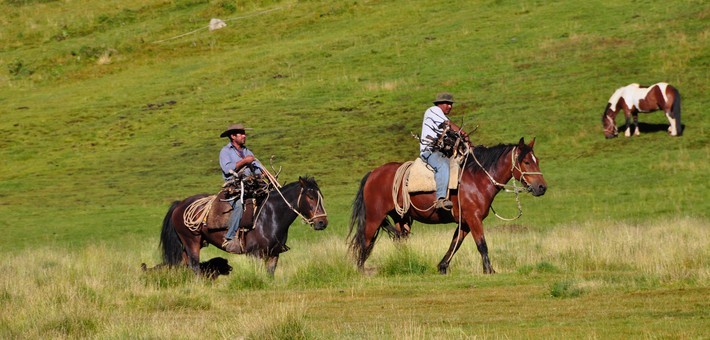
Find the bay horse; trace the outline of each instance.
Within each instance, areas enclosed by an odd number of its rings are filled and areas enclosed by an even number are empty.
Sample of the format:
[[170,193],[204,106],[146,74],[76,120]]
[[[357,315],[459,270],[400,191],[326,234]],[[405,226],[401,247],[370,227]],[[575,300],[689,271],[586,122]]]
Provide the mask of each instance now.
[[[286,243],[290,225],[299,216],[315,230],[324,230],[328,224],[327,214],[324,209],[322,194],[314,178],[300,177],[298,181],[290,183],[280,188],[272,189],[265,200],[257,209],[252,230],[246,232],[244,241],[237,254],[246,254],[264,259],[269,275],[273,276],[280,254],[288,250]],[[188,227],[183,215],[192,203],[209,195],[199,194],[172,203],[163,221],[160,239],[163,262],[168,265],[189,265],[196,273],[200,273],[200,249],[210,244],[222,250],[227,230],[226,223],[232,208],[228,202],[217,201],[212,208],[207,223],[194,230]],[[220,215],[224,218],[212,218]]]
[[[487,217],[494,198],[512,177],[522,183],[526,191],[531,192],[533,196],[542,196],[548,188],[540,170],[538,160],[533,151],[534,139],[527,145],[522,137],[517,144],[501,144],[493,147],[475,146],[472,152],[466,153],[458,187],[450,192],[450,199],[455,206],[449,211],[435,208],[432,203],[437,199],[434,192],[411,193],[410,197],[411,203],[410,207],[401,217],[396,211],[397,200],[402,202],[405,189],[400,189],[398,197],[393,199],[393,187],[397,170],[402,163],[391,162],[374,169],[362,178],[360,186],[353,203],[353,209],[350,221],[349,247],[356,259],[358,268],[362,271],[365,262],[371,253],[380,230],[393,230],[398,233],[408,233],[414,220],[430,224],[458,222],[450,247],[438,265],[438,269],[441,274],[446,274],[451,260],[466,236],[471,233],[481,256],[484,273],[489,274],[495,273],[488,256],[488,248],[484,235],[482,222]],[[388,217],[395,223],[394,227]]]
[[[619,133],[615,123],[616,116],[622,109],[626,119],[626,125],[625,136],[630,137],[632,133],[637,136],[640,134],[638,126],[638,112],[650,112],[659,110],[663,110],[669,122],[668,133],[672,136],[681,136],[683,128],[681,122],[681,97],[679,91],[673,86],[663,82],[660,82],[647,87],[641,86],[635,83],[617,89],[610,98],[602,116],[602,122],[604,134],[607,139],[616,137]],[[634,132],[631,131],[631,119],[633,117]]]

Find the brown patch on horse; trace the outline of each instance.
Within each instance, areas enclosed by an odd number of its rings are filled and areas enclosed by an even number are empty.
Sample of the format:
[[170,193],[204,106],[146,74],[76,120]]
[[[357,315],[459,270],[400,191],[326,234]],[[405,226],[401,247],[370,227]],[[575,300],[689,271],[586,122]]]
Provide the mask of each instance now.
[[661,91],[660,86],[654,85],[648,92],[645,98],[639,100],[638,109],[643,112],[646,112],[656,110],[665,106],[664,96]]

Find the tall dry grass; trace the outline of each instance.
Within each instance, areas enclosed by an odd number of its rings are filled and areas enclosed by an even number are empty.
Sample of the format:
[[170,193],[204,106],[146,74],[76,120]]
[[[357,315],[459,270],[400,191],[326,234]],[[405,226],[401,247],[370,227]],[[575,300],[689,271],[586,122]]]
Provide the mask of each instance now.
[[[332,237],[313,242],[294,240],[292,250],[282,256],[275,278],[267,277],[261,261],[222,253],[235,268],[231,275],[213,281],[197,278],[190,270],[168,270],[145,273],[140,270],[140,263],[156,257],[156,244],[147,241],[130,250],[116,249],[103,243],[69,253],[60,247],[40,247],[15,254],[6,254],[0,269],[4,274],[0,279],[0,338],[60,338],[123,337],[176,338],[208,335],[225,338],[317,338],[345,332],[355,337],[363,334],[417,338],[439,331],[417,323],[399,323],[395,326],[367,330],[356,322],[348,324],[352,329],[340,329],[338,324],[318,321],[324,316],[323,303],[344,313],[353,301],[376,303],[365,292],[381,291],[393,298],[413,281],[439,282],[437,290],[461,290],[460,283],[448,287],[447,282],[458,278],[437,278],[436,265],[448,246],[452,232],[448,226],[427,226],[416,224],[410,239],[404,243],[393,242],[383,237],[375,247],[367,275],[356,272],[343,239]],[[542,232],[518,226],[499,227],[488,231],[487,238],[494,267],[509,278],[513,286],[531,277],[550,286],[550,296],[574,297],[584,292],[680,286],[708,287],[710,248],[708,225],[702,220],[678,219],[644,225],[586,223]],[[454,276],[482,275],[480,258],[472,241],[468,239],[451,264]],[[208,248],[203,259],[214,257],[217,251]]]
[[[492,264],[498,272],[527,272],[528,268],[573,273],[605,272],[644,275],[661,283],[676,283],[707,284],[710,277],[710,229],[706,221],[699,219],[679,218],[674,220],[634,225],[610,222],[591,222],[566,226],[542,232],[520,225],[504,225],[485,231]],[[446,227],[415,224],[413,234],[407,242],[406,248],[427,261],[434,268],[442,258],[450,243],[455,226]],[[482,273],[480,257],[473,241],[469,236],[452,260],[452,270]],[[386,240],[379,240],[368,263],[377,262],[378,266],[388,261],[388,257],[399,252],[397,243]]]

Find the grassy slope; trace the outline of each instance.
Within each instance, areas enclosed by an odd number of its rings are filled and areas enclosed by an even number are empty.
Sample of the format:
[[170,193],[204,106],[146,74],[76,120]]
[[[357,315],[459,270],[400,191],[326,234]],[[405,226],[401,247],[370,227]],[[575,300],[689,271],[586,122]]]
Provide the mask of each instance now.
[[[416,144],[408,134],[418,130],[419,116],[437,90],[450,90],[459,99],[454,118],[469,127],[478,126],[476,141],[486,144],[517,141],[520,136],[537,137],[537,153],[552,190],[541,200],[524,199],[526,215],[522,223],[540,227],[597,219],[641,221],[680,214],[705,218],[708,210],[707,184],[698,177],[707,171],[707,119],[699,114],[707,100],[707,29],[700,23],[707,15],[707,7],[693,2],[664,11],[662,2],[624,26],[625,6],[599,2],[585,4],[491,3],[426,3],[404,6],[397,2],[318,3],[283,2],[276,4],[241,3],[239,8],[215,3],[182,1],[168,2],[105,3],[80,16],[73,3],[52,2],[20,6],[7,4],[1,60],[9,69],[2,77],[2,184],[3,210],[35,233],[46,224],[31,207],[39,200],[54,213],[51,219],[61,235],[77,227],[93,234],[96,224],[110,230],[150,232],[168,201],[194,193],[214,191],[220,182],[214,154],[224,142],[216,137],[226,124],[240,120],[256,128],[249,142],[263,160],[274,154],[288,182],[303,174],[315,175],[325,191],[337,230],[343,231],[349,203],[362,174],[387,160],[407,160],[416,156]],[[647,83],[666,80],[682,89],[687,136],[673,140],[657,132],[629,140],[600,138],[599,115],[612,89],[633,81]],[[206,30],[161,43],[152,43],[205,27],[209,17],[233,18],[226,29],[210,33]],[[664,123],[661,113],[641,116],[642,122]],[[661,50],[650,35],[675,43]],[[112,217],[85,222],[82,213]],[[503,212],[514,205],[502,196],[498,205]],[[98,63],[103,53],[110,55],[108,64]],[[151,110],[147,105],[176,101]]]
[[[25,252],[41,242],[81,250],[90,242],[107,242],[120,249],[132,249],[136,242],[157,244],[157,229],[170,200],[201,192],[215,191],[220,183],[216,154],[224,141],[216,137],[229,123],[241,121],[256,128],[248,142],[263,161],[273,154],[286,182],[306,173],[316,176],[323,189],[332,224],[324,234],[294,227],[292,239],[305,243],[345,237],[350,204],[362,174],[387,161],[415,158],[417,146],[408,133],[417,132],[421,114],[437,91],[448,90],[455,94],[454,118],[470,128],[477,125],[476,142],[490,144],[537,137],[536,151],[551,190],[541,199],[523,198],[524,217],[515,222],[542,233],[592,220],[593,224],[614,226],[619,221],[642,226],[659,219],[673,226],[687,217],[702,228],[707,227],[708,197],[708,118],[701,114],[707,105],[710,62],[707,21],[710,7],[702,1],[686,1],[667,8],[667,2],[653,2],[647,12],[636,11],[638,4],[607,1],[579,2],[455,1],[435,2],[367,1],[350,2],[286,1],[216,2],[194,1],[104,1],[91,5],[67,1],[6,1],[1,3],[0,32],[0,195],[0,250]],[[615,88],[631,82],[649,83],[666,80],[681,89],[686,135],[681,138],[668,138],[663,131],[629,139],[603,140],[599,119],[605,103]],[[211,17],[233,18],[225,29],[213,32],[204,31],[161,43],[155,43],[206,26]],[[512,198],[500,195],[495,208],[509,216],[515,214]],[[643,123],[664,124],[666,119],[659,112],[639,117]],[[526,279],[513,276],[492,281],[512,280],[514,289]],[[485,222],[490,229],[511,224],[490,219]],[[491,244],[494,264],[503,255]],[[552,277],[533,283],[547,286]],[[153,109],[147,105],[176,101]],[[435,231],[452,229],[448,227],[428,227]],[[240,17],[275,10],[253,17]]]

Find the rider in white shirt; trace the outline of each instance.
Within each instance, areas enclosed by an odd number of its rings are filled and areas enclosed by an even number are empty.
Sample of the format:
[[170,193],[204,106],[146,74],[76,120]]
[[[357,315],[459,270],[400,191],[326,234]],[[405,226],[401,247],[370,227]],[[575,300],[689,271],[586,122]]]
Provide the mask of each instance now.
[[448,199],[449,167],[449,158],[433,147],[434,143],[439,137],[447,125],[452,131],[460,131],[463,136],[466,137],[466,133],[462,130],[447,117],[452,108],[454,101],[453,97],[450,93],[444,92],[438,94],[433,103],[434,105],[426,110],[423,117],[421,138],[420,141],[420,157],[434,169],[436,185],[436,209],[443,208],[448,210],[453,207],[453,203]]

